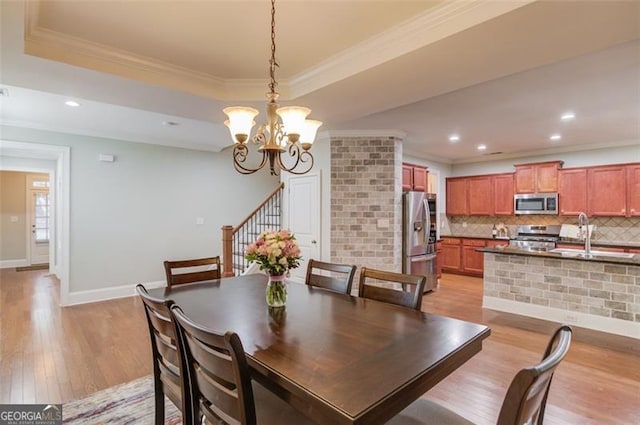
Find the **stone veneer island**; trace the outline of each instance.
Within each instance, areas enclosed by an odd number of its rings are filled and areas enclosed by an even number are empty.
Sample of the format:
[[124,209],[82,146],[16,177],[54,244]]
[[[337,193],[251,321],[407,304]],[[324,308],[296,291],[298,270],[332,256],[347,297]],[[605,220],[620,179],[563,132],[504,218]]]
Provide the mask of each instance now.
[[585,258],[546,252],[532,252],[509,247],[491,247],[477,249],[484,253],[484,273],[483,304],[484,308],[570,324],[580,327],[598,330],[640,339],[640,254],[631,258],[601,257]]

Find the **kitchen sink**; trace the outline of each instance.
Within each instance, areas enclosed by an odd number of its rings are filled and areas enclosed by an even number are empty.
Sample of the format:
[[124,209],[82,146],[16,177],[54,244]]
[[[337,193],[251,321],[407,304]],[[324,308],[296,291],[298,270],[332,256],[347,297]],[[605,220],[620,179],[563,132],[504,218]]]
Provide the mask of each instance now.
[[[603,251],[591,250],[591,256],[606,257],[624,258],[629,259],[633,258],[637,254],[631,253],[617,252]],[[556,253],[564,255],[562,256],[586,257],[586,251],[579,249],[558,248],[547,251],[550,253]]]

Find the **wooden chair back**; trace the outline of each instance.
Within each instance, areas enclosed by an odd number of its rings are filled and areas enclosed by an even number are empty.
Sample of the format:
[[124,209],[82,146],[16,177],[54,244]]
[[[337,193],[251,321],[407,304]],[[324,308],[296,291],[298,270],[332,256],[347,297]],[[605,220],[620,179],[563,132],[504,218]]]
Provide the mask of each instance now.
[[190,396],[188,388],[184,386],[180,371],[181,371],[182,354],[176,336],[176,328],[170,310],[174,302],[170,300],[158,299],[151,297],[144,286],[139,284],[136,289],[143,302],[149,330],[152,350],[155,394],[155,425],[165,424],[164,411],[164,394],[183,412],[183,420],[186,424],[191,418],[190,411],[186,408],[190,403]]
[[[426,280],[425,276],[412,275],[383,271],[367,268],[362,268],[359,281],[359,297],[367,298],[420,310]],[[403,290],[397,290],[366,284],[367,278],[402,284]]]
[[[165,261],[164,264],[168,287],[181,284],[208,280],[217,279],[221,279],[220,256],[206,258],[174,261]],[[174,273],[174,270],[195,267],[199,267],[200,266],[215,266],[215,269],[209,269],[200,271],[181,273]]]
[[569,349],[572,335],[572,328],[563,324],[554,334],[548,344],[542,361],[537,365],[520,370],[511,383],[506,395],[497,421],[497,425],[509,425],[532,424],[542,425],[547,398],[554,371],[566,355]]
[[[308,264],[305,282],[309,286],[319,287],[339,293],[350,294],[356,269],[356,266],[352,265],[329,263],[311,259]],[[315,272],[320,271],[320,273]]]
[[185,363],[190,379],[186,380],[191,386],[192,404],[191,408],[194,420],[202,415],[211,423],[255,425],[256,421],[254,398],[249,369],[242,344],[237,334],[230,332],[220,334],[200,326],[188,318],[178,305],[174,305],[171,310],[175,320],[179,337],[184,349]]

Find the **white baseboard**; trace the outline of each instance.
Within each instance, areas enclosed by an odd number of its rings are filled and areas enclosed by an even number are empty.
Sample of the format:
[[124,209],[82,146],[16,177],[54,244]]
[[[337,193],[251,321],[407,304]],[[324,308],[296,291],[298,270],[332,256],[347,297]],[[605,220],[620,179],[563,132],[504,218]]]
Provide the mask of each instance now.
[[[71,292],[68,294],[67,303],[65,306],[69,306],[88,303],[97,302],[120,298],[135,296],[136,292],[135,289],[136,285],[122,285],[122,286],[103,288],[94,290]],[[151,289],[166,287],[166,281],[155,281],[153,282],[146,282],[142,284],[146,287],[144,288]]]
[[21,267],[25,267],[29,265],[26,259],[20,259],[16,260],[0,260],[0,269],[9,268]]
[[499,311],[551,321],[573,325],[584,328],[640,339],[640,323],[588,314],[532,304],[525,303],[498,298],[483,296],[483,308]]

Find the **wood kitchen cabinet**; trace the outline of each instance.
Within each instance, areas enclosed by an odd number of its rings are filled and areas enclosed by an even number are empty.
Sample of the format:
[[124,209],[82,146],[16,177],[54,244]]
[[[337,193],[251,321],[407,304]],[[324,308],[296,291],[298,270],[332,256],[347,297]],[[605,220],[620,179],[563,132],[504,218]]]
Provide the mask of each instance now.
[[484,253],[475,250],[486,245],[486,241],[481,239],[463,239],[462,246],[462,271],[474,275],[482,275],[483,273]]
[[547,162],[515,165],[515,193],[545,193],[558,191],[558,172],[564,161],[553,161]]
[[627,179],[627,217],[640,216],[640,164],[633,164],[626,167],[627,173],[626,177]]
[[468,177],[467,182],[468,210],[468,215],[485,216],[492,216],[494,211],[493,200],[493,181],[492,176],[486,176]]
[[446,178],[447,194],[447,203],[446,207],[447,215],[491,216],[498,215],[513,215],[514,178],[512,173],[506,174],[494,174],[466,177]]
[[574,168],[572,169],[565,169],[559,170],[558,180],[559,208],[559,214],[567,216],[576,216],[581,212],[587,212],[587,168]]
[[443,263],[442,270],[446,272],[456,273],[477,276],[481,276],[483,272],[484,253],[475,251],[477,248],[484,247],[488,241],[481,239],[451,238],[445,237],[442,242]]
[[504,215],[508,216],[514,214],[513,207],[514,209],[514,177],[513,173],[509,173],[505,174],[497,174],[492,176],[493,204],[493,215]]
[[436,265],[437,279],[440,279],[442,275],[443,259],[442,247],[442,243],[443,242],[439,241],[436,244]]
[[461,239],[455,238],[443,238],[442,245],[442,271],[448,271],[455,272],[461,270]]
[[404,163],[402,167],[402,189],[405,191],[419,191],[426,192],[428,185],[428,171],[426,167]]
[[625,216],[627,213],[626,206],[627,200],[626,194],[627,186],[626,182],[627,172],[627,166],[619,165],[621,166],[613,166],[591,167],[587,169],[587,177],[588,203],[587,208],[589,216]]
[[468,211],[467,178],[446,178],[446,214],[450,216],[459,215],[468,215]]

